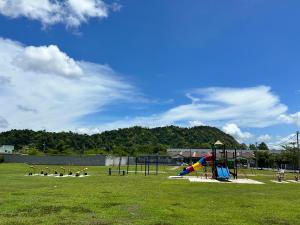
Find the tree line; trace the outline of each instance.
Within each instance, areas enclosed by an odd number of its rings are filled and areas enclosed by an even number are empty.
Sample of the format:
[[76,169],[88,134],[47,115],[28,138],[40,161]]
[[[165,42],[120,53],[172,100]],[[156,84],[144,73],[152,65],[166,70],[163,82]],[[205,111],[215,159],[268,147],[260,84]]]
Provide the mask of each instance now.
[[168,148],[211,148],[211,144],[218,140],[224,143],[227,148],[244,148],[244,144],[239,144],[233,137],[216,128],[207,126],[199,126],[190,128],[186,128],[174,126],[151,128],[147,128],[135,126],[135,127],[113,130],[91,135],[74,133],[75,132],[55,132],[24,130],[13,130],[0,133],[0,145],[10,144],[15,146],[16,153],[17,152],[35,155],[50,154],[101,154],[124,155],[153,154],[165,154]]
[[299,149],[298,149],[294,147],[286,146],[282,146],[284,150],[279,153],[274,153],[267,150],[255,150],[254,153],[254,158],[253,158],[256,162],[257,166],[260,168],[278,168],[282,165],[285,164],[290,165],[293,167],[290,169],[299,169]]

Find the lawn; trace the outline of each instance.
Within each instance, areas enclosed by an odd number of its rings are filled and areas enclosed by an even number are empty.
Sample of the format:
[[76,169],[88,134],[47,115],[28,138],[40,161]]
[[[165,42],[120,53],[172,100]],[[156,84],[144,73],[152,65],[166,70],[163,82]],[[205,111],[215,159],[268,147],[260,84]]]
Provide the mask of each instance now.
[[[29,166],[22,164],[0,164],[0,224],[21,225],[25,224],[88,225],[135,224],[139,225],[146,224],[151,225],[200,224],[232,224],[291,225],[300,224],[300,184],[277,184],[270,182],[273,173],[269,171],[258,171],[255,176],[249,178],[265,182],[265,185],[234,184],[194,183],[183,180],[168,180],[167,176],[176,175],[177,170],[168,170],[172,167],[161,168],[168,172],[154,176],[144,176],[143,174],[123,176],[108,176],[106,167],[89,167],[89,177],[77,178],[32,177],[24,176]],[[249,171],[240,171],[240,175],[252,173]]]

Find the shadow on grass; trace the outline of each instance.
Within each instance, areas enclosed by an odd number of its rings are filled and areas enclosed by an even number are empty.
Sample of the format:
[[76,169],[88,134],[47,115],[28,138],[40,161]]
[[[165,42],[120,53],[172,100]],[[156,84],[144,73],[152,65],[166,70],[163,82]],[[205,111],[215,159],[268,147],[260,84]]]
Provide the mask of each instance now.
[[260,222],[261,225],[295,225],[294,223],[284,219],[275,218],[271,217],[265,217],[267,218],[263,218]]
[[9,225],[28,225],[26,223],[22,222],[13,221],[11,222],[7,222],[4,224]]
[[51,214],[58,214],[64,210],[67,210],[73,213],[93,213],[93,211],[87,208],[86,208],[79,206],[71,206],[73,207],[65,206],[55,206],[49,205],[47,206],[40,206],[32,207],[22,208],[13,213],[0,213],[0,216],[9,217],[23,216],[34,217],[38,217]]
[[54,225],[111,225],[115,224],[115,223],[104,221],[106,220],[99,219],[95,219],[97,220],[85,221],[69,221],[71,220],[63,221],[59,222]]
[[171,223],[163,222],[159,222],[152,224],[153,225],[173,225]]
[[107,202],[102,204],[102,208],[110,208],[115,207],[121,205],[121,203],[117,202]]

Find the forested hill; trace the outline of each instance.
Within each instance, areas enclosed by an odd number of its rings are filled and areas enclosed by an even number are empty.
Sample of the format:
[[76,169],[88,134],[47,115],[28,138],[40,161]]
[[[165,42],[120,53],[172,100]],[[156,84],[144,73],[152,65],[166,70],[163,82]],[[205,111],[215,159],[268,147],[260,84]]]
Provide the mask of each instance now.
[[173,126],[166,127],[151,128],[134,127],[102,132],[102,133],[91,135],[86,135],[69,132],[62,132],[56,133],[52,132],[25,130],[13,130],[0,133],[0,145],[7,144],[14,145],[18,152],[33,154],[41,154],[45,153],[52,154],[72,154],[76,153],[91,154],[95,153],[124,154],[128,154],[132,155],[144,153],[152,154],[155,153],[164,153],[167,148],[209,148],[211,143],[219,140],[226,144],[227,147],[238,147],[239,143],[231,136],[214,127],[200,126],[189,128],[185,128]]

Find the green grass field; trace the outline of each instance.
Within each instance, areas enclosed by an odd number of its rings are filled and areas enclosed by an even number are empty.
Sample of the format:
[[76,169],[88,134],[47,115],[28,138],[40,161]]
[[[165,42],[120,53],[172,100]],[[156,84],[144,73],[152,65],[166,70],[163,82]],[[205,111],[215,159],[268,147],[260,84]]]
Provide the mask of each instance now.
[[[168,172],[157,176],[147,176],[131,174],[127,176],[107,176],[107,167],[89,167],[90,177],[78,178],[60,178],[35,176],[31,177],[24,176],[29,167],[22,164],[0,164],[0,224],[23,225],[23,224],[92,225],[127,224],[171,225],[178,224],[231,224],[292,225],[300,224],[300,184],[277,184],[270,182],[273,173],[269,171],[260,171],[253,177],[248,178],[266,182],[266,185],[232,184],[194,183],[183,180],[168,180],[167,176],[176,175],[177,171],[169,168],[161,168]],[[250,173],[250,171],[245,171],[242,173]]]

